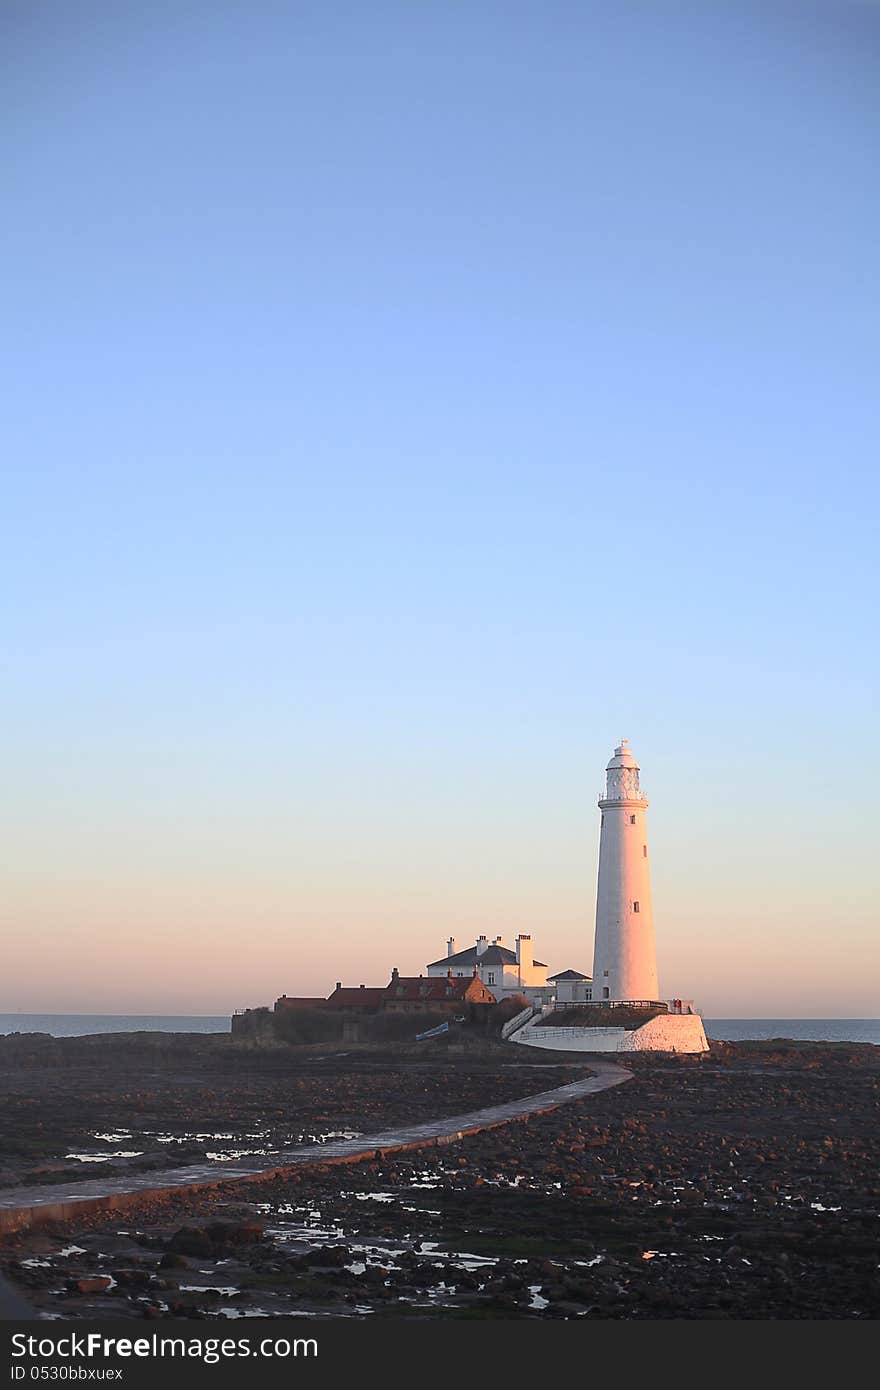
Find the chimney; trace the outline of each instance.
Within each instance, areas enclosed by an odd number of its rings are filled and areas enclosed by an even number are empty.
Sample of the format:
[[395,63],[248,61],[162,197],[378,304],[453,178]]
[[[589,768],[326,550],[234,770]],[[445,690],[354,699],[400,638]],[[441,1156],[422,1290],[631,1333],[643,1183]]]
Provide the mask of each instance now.
[[488,941],[486,935],[480,935],[476,941],[476,947],[477,957],[480,957],[484,953],[488,946]]
[[362,990],[365,989],[365,985],[364,984],[360,984],[359,988]]
[[533,963],[533,951],[530,934],[522,934],[517,936],[516,945],[516,955],[518,966],[519,984],[529,983],[527,976],[531,971]]
[[500,947],[503,943],[503,939],[501,935],[497,935],[494,939],[493,944]]
[[399,977],[399,971],[397,967],[393,967],[392,972],[392,980],[397,980]]
[[456,954],[456,938],[450,937],[447,942],[447,956],[450,957]]
[[341,990],[342,986],[341,982],[336,981],[335,987],[336,991]]

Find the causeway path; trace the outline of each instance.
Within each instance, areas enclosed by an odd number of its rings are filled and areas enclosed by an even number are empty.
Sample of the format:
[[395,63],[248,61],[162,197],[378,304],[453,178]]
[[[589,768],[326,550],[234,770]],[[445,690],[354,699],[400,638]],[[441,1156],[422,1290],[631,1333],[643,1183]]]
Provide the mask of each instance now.
[[478,1110],[344,1140],[302,1146],[272,1154],[221,1164],[211,1162],[164,1170],[40,1186],[24,1186],[0,1191],[0,1235],[52,1222],[75,1222],[78,1216],[103,1211],[114,1211],[182,1193],[221,1187],[234,1182],[269,1180],[299,1169],[357,1162],[365,1158],[458,1141],[461,1137],[549,1111],[631,1080],[632,1073],[619,1065],[593,1058],[588,1062],[592,1075],[549,1090]]

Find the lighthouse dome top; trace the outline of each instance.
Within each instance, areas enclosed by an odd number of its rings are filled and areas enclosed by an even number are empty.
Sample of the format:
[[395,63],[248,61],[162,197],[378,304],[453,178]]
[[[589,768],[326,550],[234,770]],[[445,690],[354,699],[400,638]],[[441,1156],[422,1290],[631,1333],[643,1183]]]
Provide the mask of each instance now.
[[615,748],[613,756],[605,766],[608,771],[621,768],[631,768],[638,769],[639,765],[632,752],[626,739],[621,739],[620,744]]
[[616,802],[636,801],[647,807],[647,800],[640,786],[640,769],[637,761],[629,748],[628,741],[623,739],[615,750],[614,754],[606,766],[606,788],[600,801],[600,805]]

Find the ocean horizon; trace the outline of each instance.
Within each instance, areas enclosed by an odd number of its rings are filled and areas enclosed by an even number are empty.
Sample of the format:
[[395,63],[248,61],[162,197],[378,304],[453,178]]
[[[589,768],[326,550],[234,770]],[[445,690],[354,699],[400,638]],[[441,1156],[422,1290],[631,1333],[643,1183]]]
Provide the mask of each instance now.
[[[0,1013],[0,1036],[16,1033],[42,1033],[57,1037],[72,1037],[111,1033],[149,1032],[230,1033],[231,1015],[106,1015],[84,1014],[33,1014],[23,1013]],[[703,1018],[708,1037],[726,1041],[765,1040],[776,1038],[788,1038],[805,1041],[854,1042],[880,1045],[880,1019],[795,1019],[791,1018],[717,1019]]]
[[46,1033],[56,1037],[86,1036],[101,1033],[158,1032],[227,1033],[231,1032],[231,1015],[142,1015],[42,1014],[18,1012],[14,1013],[0,1013],[0,1036],[16,1033]]

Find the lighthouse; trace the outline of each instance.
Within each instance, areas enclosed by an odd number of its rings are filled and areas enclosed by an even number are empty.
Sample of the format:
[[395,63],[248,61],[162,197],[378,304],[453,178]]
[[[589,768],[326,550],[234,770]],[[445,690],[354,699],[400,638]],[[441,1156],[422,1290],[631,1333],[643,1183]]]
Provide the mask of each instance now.
[[652,909],[646,815],[648,802],[640,787],[640,768],[624,738],[606,767],[606,789],[598,804],[601,812],[600,841],[593,976],[593,1002],[614,1001],[658,1001],[659,992]]
[[[699,1054],[709,1051],[701,1014],[691,999],[660,1000],[654,938],[646,816],[648,802],[640,786],[640,768],[626,740],[621,740],[606,768],[606,787],[598,803],[601,814],[595,941],[592,980],[571,969],[548,978],[557,983],[558,995],[548,1014],[545,1006],[537,1022],[525,1010],[507,1041],[549,1050],[626,1053],[648,1051]],[[583,996],[563,995],[560,985],[571,979],[582,983]],[[604,1004],[625,1006],[609,1012],[598,1007]]]

